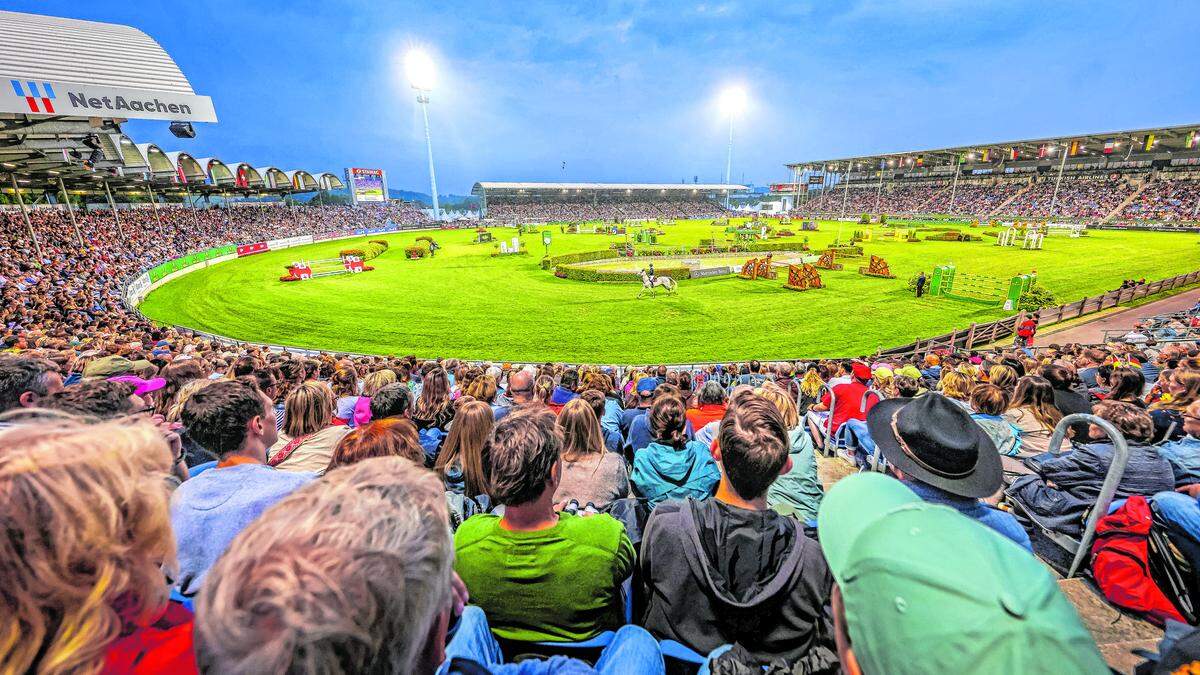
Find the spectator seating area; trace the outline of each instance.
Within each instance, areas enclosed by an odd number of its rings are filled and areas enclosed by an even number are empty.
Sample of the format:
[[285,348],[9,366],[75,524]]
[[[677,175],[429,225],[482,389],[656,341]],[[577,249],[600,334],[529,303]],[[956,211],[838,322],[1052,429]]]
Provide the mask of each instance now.
[[1055,176],[1042,176],[1031,183],[1029,177],[998,179],[991,182],[961,181],[952,191],[951,180],[910,184],[885,182],[882,187],[866,182],[852,184],[848,190],[838,185],[800,205],[792,214],[799,216],[881,213],[896,215],[923,214],[948,214],[980,218],[1062,218],[1097,222],[1108,219],[1124,222],[1180,223],[1200,221],[1200,180],[1193,176],[1178,177],[1165,174],[1152,178],[1141,175],[1114,179],[1108,174],[1084,177],[1064,176],[1055,197]]
[[[118,280],[196,246],[283,234],[265,209],[165,213],[162,228],[149,211],[123,218],[124,240],[102,212],[81,219],[86,247],[78,247],[69,223],[50,211],[35,214],[44,255],[37,261],[10,221],[0,260],[5,349],[0,359],[0,563],[0,635],[12,636],[0,662],[5,671],[206,672],[342,671],[491,673],[840,672],[1020,672],[1094,673],[1138,660],[1128,646],[1103,648],[1046,563],[1066,574],[1073,555],[1059,546],[1136,522],[1149,527],[1080,547],[1096,588],[1113,606],[1178,635],[1194,623],[1200,527],[1200,347],[1193,341],[931,353],[923,358],[726,364],[694,369],[532,366],[389,357],[305,356],[227,345],[147,324],[120,307]],[[344,228],[339,209],[304,212],[305,229]],[[1112,547],[1126,545],[1151,558],[1138,577]]]
[[498,222],[515,223],[598,221],[618,222],[629,219],[672,219],[717,218],[727,215],[726,209],[717,202],[708,200],[682,200],[664,199],[649,201],[630,200],[586,202],[521,202],[513,203],[489,200],[487,217]]

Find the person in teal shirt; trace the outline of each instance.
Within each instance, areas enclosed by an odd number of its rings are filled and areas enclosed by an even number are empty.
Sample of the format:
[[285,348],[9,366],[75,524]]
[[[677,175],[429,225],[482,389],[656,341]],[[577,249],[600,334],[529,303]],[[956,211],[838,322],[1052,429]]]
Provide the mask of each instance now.
[[554,512],[553,497],[562,475],[561,438],[555,431],[555,414],[544,408],[510,413],[495,425],[484,460],[484,470],[491,480],[491,497],[504,507],[503,515],[483,514],[466,519],[455,532],[456,570],[468,588],[471,600],[486,612],[492,631],[501,638],[522,642],[586,640],[625,624],[621,587],[634,568],[635,552],[622,524],[606,514],[583,517]]
[[720,473],[709,449],[702,442],[686,440],[686,405],[676,396],[663,396],[656,399],[647,416],[653,442],[635,452],[630,481],[634,494],[645,501],[651,509],[667,499],[683,499],[687,497],[705,499],[713,495],[720,480]]

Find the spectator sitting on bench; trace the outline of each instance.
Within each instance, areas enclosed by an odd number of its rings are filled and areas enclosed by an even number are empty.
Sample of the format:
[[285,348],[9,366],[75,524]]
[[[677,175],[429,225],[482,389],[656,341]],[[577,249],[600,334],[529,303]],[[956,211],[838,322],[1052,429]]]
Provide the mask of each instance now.
[[[990,529],[945,506],[928,503],[898,482],[881,474],[863,473],[840,480],[829,492],[818,515],[821,546],[835,581],[830,599],[842,674],[851,675],[925,675],[931,673],[1025,673],[1053,671],[1057,675],[1086,675],[1110,672],[1091,635],[1042,562]],[[954,404],[940,403],[948,411]]]
[[914,399],[888,399],[873,407],[867,422],[871,435],[886,461],[888,470],[924,501],[948,506],[986,525],[1028,550],[1032,550],[1028,535],[1012,515],[986,504],[983,500],[996,494],[1002,488],[1002,471],[1000,457],[988,434],[958,404],[939,394],[930,393]]
[[645,500],[650,510],[666,499],[680,499],[687,497],[702,499],[711,496],[719,481],[720,475],[709,448],[699,441],[687,441],[685,409],[683,402],[673,395],[658,396],[646,417],[653,442],[635,453],[630,480],[634,495]]
[[661,638],[675,640],[702,654],[736,642],[762,663],[781,656],[790,664],[808,656],[810,651],[823,649],[832,661],[832,646],[824,640],[829,635],[823,608],[828,601],[831,579],[817,544],[805,536],[799,523],[768,508],[767,491],[777,477],[789,471],[789,433],[775,405],[752,394],[732,405],[721,425],[716,455],[723,469],[715,497],[690,498],[662,503],[647,521],[642,542],[640,564],[647,603],[642,625]]
[[[1056,456],[1048,454],[1025,461],[1038,473],[1018,478],[1008,490],[1009,498],[1018,502],[1035,517],[1041,525],[1072,536],[1078,536],[1082,531],[1084,515],[1093,506],[1114,457],[1115,447],[1098,426],[1089,425],[1089,442],[1085,444],[1076,443],[1072,450]],[[1103,401],[1095,405],[1095,414],[1111,423],[1126,439],[1129,449],[1128,462],[1113,499],[1122,499],[1134,495],[1149,496],[1159,492],[1174,490],[1175,484],[1171,466],[1149,443],[1155,431],[1149,414],[1127,403]]]
[[488,613],[494,632],[501,638],[520,641],[577,641],[589,639],[606,630],[615,630],[625,623],[620,588],[633,569],[635,552],[622,524],[606,514],[584,517],[555,512],[553,499],[562,477],[562,438],[553,413],[544,408],[512,412],[496,424],[483,454],[484,471],[494,503],[505,506],[503,515],[479,514],[464,521],[455,533],[456,568],[476,602]]

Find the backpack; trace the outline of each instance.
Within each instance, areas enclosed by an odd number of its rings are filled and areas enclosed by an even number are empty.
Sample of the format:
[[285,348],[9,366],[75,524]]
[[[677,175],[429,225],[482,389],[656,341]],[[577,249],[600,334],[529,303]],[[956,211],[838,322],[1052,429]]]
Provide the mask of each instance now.
[[1148,541],[1152,523],[1152,516],[1149,504],[1144,496],[1136,495],[1131,497],[1117,510],[1099,520],[1092,546],[1092,572],[1097,585],[1108,601],[1117,606],[1143,615],[1146,619],[1162,627],[1167,619],[1183,622],[1184,618],[1155,582],[1151,570]]

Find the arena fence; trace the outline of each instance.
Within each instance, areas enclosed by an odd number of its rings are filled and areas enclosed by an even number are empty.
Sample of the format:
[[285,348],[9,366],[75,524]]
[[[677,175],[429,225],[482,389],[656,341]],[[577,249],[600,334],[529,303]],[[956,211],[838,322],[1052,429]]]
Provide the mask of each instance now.
[[[1035,312],[1041,327],[1080,317],[1111,308],[1166,291],[1200,282],[1200,269],[1189,273],[1108,292],[1100,295],[1085,297],[1077,301],[1041,309]],[[946,334],[928,338],[920,338],[910,344],[878,351],[876,356],[887,356],[917,358],[941,349],[956,349],[969,350],[1005,340],[1014,337],[1016,327],[1026,316],[1027,312],[1023,312],[990,323],[972,324],[964,329],[956,329]]]

